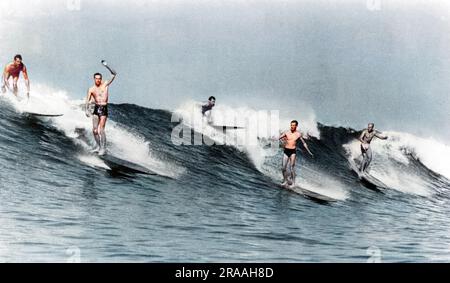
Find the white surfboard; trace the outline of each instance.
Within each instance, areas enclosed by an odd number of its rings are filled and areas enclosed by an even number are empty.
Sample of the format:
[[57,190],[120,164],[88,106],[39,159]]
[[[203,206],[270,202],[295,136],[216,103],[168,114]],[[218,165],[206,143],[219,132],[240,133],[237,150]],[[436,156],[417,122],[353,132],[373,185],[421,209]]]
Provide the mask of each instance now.
[[356,162],[349,161],[349,165],[351,170],[355,173],[357,174],[358,178],[362,184],[371,189],[380,190],[386,189],[389,187],[386,185],[381,181],[366,172],[361,172],[356,164]]
[[23,114],[32,116],[45,117],[60,117],[64,115],[65,114],[58,114],[44,113],[40,113],[24,111]]
[[106,154],[104,155],[98,155],[99,158],[104,161],[106,165],[113,170],[121,171],[126,172],[143,174],[152,175],[156,175],[158,174],[138,164],[119,158],[114,156],[110,154]]
[[334,202],[338,201],[338,200],[328,196],[309,190],[297,185],[291,186],[293,185],[282,185],[280,184],[281,187],[302,195],[310,199],[321,202],[325,202],[329,203],[330,202]]

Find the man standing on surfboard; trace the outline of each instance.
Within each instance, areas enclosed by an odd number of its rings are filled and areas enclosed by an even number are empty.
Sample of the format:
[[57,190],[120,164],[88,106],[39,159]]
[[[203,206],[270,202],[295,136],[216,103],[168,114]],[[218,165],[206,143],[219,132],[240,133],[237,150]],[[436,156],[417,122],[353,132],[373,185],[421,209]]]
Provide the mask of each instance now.
[[[3,73],[2,84],[1,89],[2,93],[5,93],[7,89],[13,92],[13,94],[17,97],[18,93],[18,89],[17,85],[20,74],[22,72],[24,77],[25,83],[27,87],[27,96],[29,99],[30,86],[30,82],[29,80],[26,66],[22,63],[22,55],[18,54],[14,56],[13,62],[8,64],[5,68]],[[10,77],[14,78],[13,79],[13,85],[12,90],[9,84]]]
[[[110,80],[103,82],[102,80],[102,76],[99,72],[94,74],[94,84],[88,91],[86,99],[86,107],[85,109],[87,118],[93,114],[93,131],[94,137],[96,141],[98,149],[98,154],[103,156],[106,152],[106,137],[105,128],[108,115],[108,110],[109,88],[110,85],[116,77],[117,73],[112,69],[108,66],[106,61],[102,60],[101,63],[111,72],[112,76]],[[95,105],[94,109],[92,114],[89,110],[89,105],[93,98]],[[97,149],[93,150],[96,151]]]
[[380,139],[385,140],[389,137],[381,135],[381,133],[374,129],[374,123],[369,123],[367,129],[363,130],[363,131],[359,139],[360,143],[361,141],[361,147],[360,145],[363,160],[362,161],[360,168],[360,172],[363,173],[366,171],[372,160],[372,151],[370,147],[370,144],[373,138],[376,137]]
[[[292,120],[290,126],[290,130],[282,134],[278,139],[284,141],[284,151],[282,163],[282,169],[283,179],[282,186],[288,185],[295,186],[295,174],[296,152],[296,148],[297,140],[301,139],[300,140],[307,151],[311,156],[313,156],[306,143],[303,138],[302,133],[297,131],[298,121]],[[288,172],[288,168],[290,172],[290,177],[289,179]]]

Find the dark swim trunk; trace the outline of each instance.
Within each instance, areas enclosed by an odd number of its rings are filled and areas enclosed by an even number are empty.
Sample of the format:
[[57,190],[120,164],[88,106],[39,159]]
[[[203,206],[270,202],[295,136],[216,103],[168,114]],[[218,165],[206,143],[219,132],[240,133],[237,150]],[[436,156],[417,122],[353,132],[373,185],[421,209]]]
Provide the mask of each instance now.
[[363,144],[361,144],[360,147],[362,153],[363,153],[367,152],[370,148],[370,145],[366,150],[363,146]]
[[291,157],[291,155],[296,154],[296,149],[291,149],[285,148],[284,150],[284,154],[285,154],[289,157]]
[[206,112],[211,110],[213,107],[213,105],[202,105],[202,113],[204,116]]
[[97,105],[96,103],[93,114],[99,116],[99,117],[104,116],[108,116],[108,109],[107,105]]

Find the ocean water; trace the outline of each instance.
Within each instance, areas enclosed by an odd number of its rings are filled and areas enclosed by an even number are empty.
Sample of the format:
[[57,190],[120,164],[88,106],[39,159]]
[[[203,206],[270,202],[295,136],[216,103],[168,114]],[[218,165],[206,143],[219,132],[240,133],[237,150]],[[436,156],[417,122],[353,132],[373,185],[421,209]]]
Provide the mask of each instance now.
[[[450,262],[450,146],[449,101],[450,83],[450,3],[445,0],[426,1],[308,0],[282,1],[224,0],[205,1],[191,0],[117,1],[1,0],[0,5],[0,63],[2,67],[17,53],[22,54],[31,80],[31,100],[16,99],[10,94],[0,94],[0,262],[417,262]],[[110,115],[107,125],[108,149],[110,154],[141,166],[155,174],[147,175],[124,171],[89,152],[94,145],[90,120],[80,108],[94,72],[102,72],[106,80],[109,75],[100,63],[103,58],[119,72],[111,88]],[[272,139],[287,129],[292,118],[300,121],[299,130],[309,136],[307,142],[315,158],[308,156],[300,143],[296,169],[298,186],[291,190],[280,188],[282,151]],[[382,189],[361,182],[349,166],[360,154],[356,138],[369,121],[390,138],[374,141],[370,175],[385,185]],[[203,126],[196,103],[215,95],[218,102],[211,116],[216,123],[246,127],[223,133],[221,129]],[[58,118],[32,117],[27,112],[65,114]],[[176,138],[180,128],[191,134],[184,145]],[[200,136],[200,145],[190,145]],[[273,111],[272,120],[263,115]],[[21,78],[19,89],[26,89]]]
[[[387,185],[387,189],[375,190],[362,184],[349,168],[349,160],[358,155],[357,131],[349,128],[330,126],[315,122],[301,123],[301,130],[312,135],[307,141],[315,157],[307,157],[300,146],[297,168],[299,186],[327,197],[333,201],[322,201],[298,191],[280,188],[282,150],[270,148],[263,142],[251,147],[230,143],[225,145],[173,145],[171,132],[179,124],[171,121],[173,113],[188,109],[193,105],[183,106],[173,112],[147,108],[130,104],[111,104],[107,129],[109,153],[143,166],[157,174],[153,175],[136,174],[113,169],[88,151],[94,143],[90,133],[90,122],[80,107],[82,100],[73,100],[64,92],[51,89],[44,85],[35,85],[35,94],[29,102],[16,100],[9,95],[1,95],[0,104],[0,262],[7,262],[227,262],[416,262],[420,261],[448,262],[450,258],[449,190],[450,186],[448,167],[449,147],[434,140],[399,132],[384,132],[390,136],[388,141],[375,140],[372,144],[375,155],[369,173]],[[36,118],[23,113],[30,110],[65,115],[57,118]],[[87,134],[84,140],[77,134],[84,129]],[[182,123],[193,126],[186,118]],[[228,110],[223,104],[218,110]]]

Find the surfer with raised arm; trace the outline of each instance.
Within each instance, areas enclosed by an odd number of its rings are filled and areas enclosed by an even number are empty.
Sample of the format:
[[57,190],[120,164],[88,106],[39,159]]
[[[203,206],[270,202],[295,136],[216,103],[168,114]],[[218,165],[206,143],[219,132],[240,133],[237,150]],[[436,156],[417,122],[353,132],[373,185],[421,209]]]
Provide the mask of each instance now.
[[[282,134],[278,139],[284,142],[284,152],[282,162],[282,169],[283,179],[282,186],[288,185],[295,186],[295,171],[296,155],[297,141],[300,140],[307,151],[311,156],[313,156],[306,143],[301,132],[297,131],[298,121],[292,120],[290,126],[290,130]],[[288,176],[288,168],[290,172],[290,176]]]
[[366,171],[372,160],[372,151],[370,147],[370,144],[374,137],[376,137],[380,139],[385,140],[389,137],[381,135],[381,133],[374,129],[374,123],[368,123],[368,128],[363,130],[359,138],[359,140],[361,143],[360,147],[361,149],[362,157],[362,161],[361,165],[359,169],[362,174]]
[[[93,132],[98,148],[93,151],[98,151],[98,155],[104,155],[106,152],[106,137],[105,128],[108,115],[108,107],[109,91],[109,87],[114,80],[117,74],[107,63],[106,61],[102,60],[101,62],[111,73],[112,77],[107,81],[102,82],[102,74],[98,73],[94,73],[94,85],[89,88],[86,99],[85,106],[86,116],[92,116],[93,122]],[[93,99],[95,106],[92,114],[89,110],[89,105]]]
[[[30,87],[30,82],[28,76],[27,69],[22,60],[22,55],[18,54],[14,56],[13,62],[9,63],[4,69],[2,79],[2,84],[1,89],[2,93],[5,93],[7,89],[13,92],[13,93],[17,98],[18,92],[18,87],[17,85],[20,74],[22,71],[25,82],[27,89],[27,96],[29,99]],[[13,84],[12,89],[9,84],[9,80],[12,76],[13,80]]]

